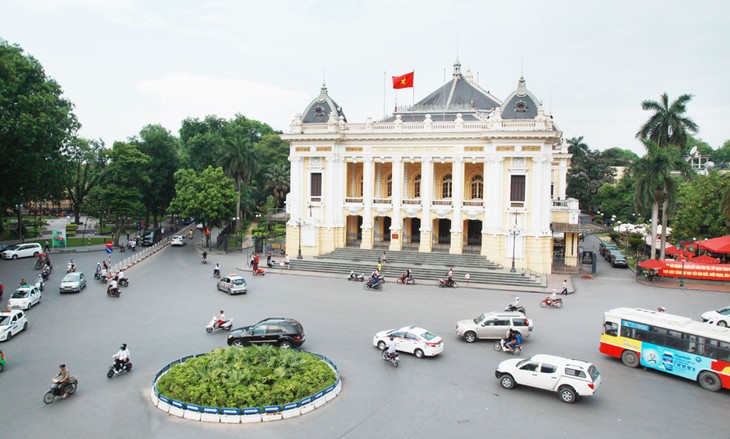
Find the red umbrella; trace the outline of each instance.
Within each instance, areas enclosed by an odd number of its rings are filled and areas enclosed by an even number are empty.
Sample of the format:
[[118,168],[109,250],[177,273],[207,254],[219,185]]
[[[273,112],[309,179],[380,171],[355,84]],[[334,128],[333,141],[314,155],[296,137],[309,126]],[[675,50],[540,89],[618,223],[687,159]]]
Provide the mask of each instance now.
[[720,263],[720,259],[718,259],[705,254],[694,258],[692,260],[693,263],[716,264]]
[[730,236],[725,236],[699,241],[696,241],[700,248],[708,250],[714,253],[730,253]]
[[645,269],[653,269],[657,270],[662,269],[666,267],[666,263],[663,261],[655,259],[650,259],[637,264],[641,267]]

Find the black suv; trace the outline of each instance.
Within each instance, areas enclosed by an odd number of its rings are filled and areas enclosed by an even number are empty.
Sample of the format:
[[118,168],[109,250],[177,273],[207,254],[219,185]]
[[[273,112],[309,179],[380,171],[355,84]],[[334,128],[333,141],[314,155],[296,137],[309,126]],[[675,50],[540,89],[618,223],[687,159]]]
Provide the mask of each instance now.
[[228,345],[239,346],[248,346],[256,344],[267,344],[276,345],[282,348],[299,347],[305,342],[305,335],[302,325],[296,320],[289,318],[267,318],[255,324],[235,329],[230,334],[227,341]]

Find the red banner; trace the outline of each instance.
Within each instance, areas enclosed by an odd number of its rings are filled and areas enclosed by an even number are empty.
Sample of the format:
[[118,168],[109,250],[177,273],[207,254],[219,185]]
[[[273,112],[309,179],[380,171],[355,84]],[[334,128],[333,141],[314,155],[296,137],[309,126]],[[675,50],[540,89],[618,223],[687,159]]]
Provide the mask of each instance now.
[[666,267],[659,270],[659,275],[663,277],[671,277],[680,278],[683,274],[683,278],[692,279],[711,280],[730,281],[730,264],[700,264],[689,262],[682,263],[677,261],[665,261]]

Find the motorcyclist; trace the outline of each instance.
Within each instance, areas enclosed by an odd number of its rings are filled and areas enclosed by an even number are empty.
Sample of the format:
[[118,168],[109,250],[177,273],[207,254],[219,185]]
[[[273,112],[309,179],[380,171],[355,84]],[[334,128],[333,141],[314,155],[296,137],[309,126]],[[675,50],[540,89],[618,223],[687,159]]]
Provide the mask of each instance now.
[[216,329],[221,327],[225,322],[226,320],[224,312],[224,310],[220,310],[220,312],[218,316],[217,315],[217,320],[214,325]]
[[508,309],[512,310],[516,310],[519,305],[519,297],[515,297],[515,300],[508,305]]
[[219,263],[216,263],[216,264],[213,271],[214,276],[219,277],[220,275],[220,267]]
[[369,281],[370,286],[373,286],[377,284],[382,278],[378,271],[376,270],[371,274],[371,278]]
[[515,348],[521,345],[522,340],[522,336],[519,332],[512,329],[510,329],[510,333],[508,335],[508,341],[505,346],[511,351],[514,351]]
[[18,286],[19,287],[23,287],[28,286],[28,285],[27,281],[23,278],[22,278]]
[[386,355],[388,359],[391,359],[396,353],[396,344],[394,340],[394,336],[391,335],[388,342],[387,343]]
[[552,289],[552,292],[549,297],[547,302],[549,305],[555,303],[555,302],[557,298],[557,294],[556,289]]
[[203,251],[202,255],[203,261],[203,262],[207,262],[207,251]]
[[130,360],[130,354],[128,349],[126,343],[125,343],[120,346],[119,351],[113,356],[114,360],[114,368],[118,371],[122,369]]
[[411,270],[409,269],[407,269],[405,273],[403,275],[403,283],[405,284],[412,280]]
[[67,369],[65,364],[60,364],[59,366],[60,370],[56,376],[52,378],[55,386],[60,389],[63,393],[62,398],[66,398],[68,395],[65,390],[66,384],[70,380],[70,375]]
[[98,279],[101,277],[102,269],[101,263],[99,262],[98,261],[96,266],[95,273],[95,278]]
[[108,289],[114,294],[119,295],[119,290],[116,278],[112,278],[109,284]]
[[69,272],[75,272],[76,270],[76,264],[72,257],[69,263]]
[[447,275],[447,281],[448,285],[454,285],[455,281],[454,280],[453,273],[453,269],[451,268],[449,268]]

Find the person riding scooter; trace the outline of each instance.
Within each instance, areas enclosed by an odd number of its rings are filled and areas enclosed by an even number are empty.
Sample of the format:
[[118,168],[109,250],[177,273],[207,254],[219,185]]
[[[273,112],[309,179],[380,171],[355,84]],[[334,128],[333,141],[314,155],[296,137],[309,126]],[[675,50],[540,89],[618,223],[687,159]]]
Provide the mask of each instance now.
[[69,380],[70,374],[66,368],[66,364],[60,364],[60,369],[58,373],[52,380],[54,382],[54,386],[63,392],[62,398],[67,398],[68,394],[65,390],[66,384]]
[[218,316],[218,318],[214,326],[216,329],[221,327],[225,322],[226,320],[224,312],[224,310],[220,310],[220,312]]
[[368,283],[371,286],[375,285],[380,282],[382,281],[382,276],[377,270],[372,273]]
[[68,272],[75,272],[76,270],[76,264],[72,257],[68,264]]
[[118,297],[120,294],[117,281],[116,278],[112,278],[110,282],[108,288],[108,292],[109,290],[110,294],[115,295]]
[[113,356],[114,360],[114,368],[118,371],[123,369],[130,360],[130,353],[125,342],[120,348],[118,352]]
[[386,354],[388,359],[391,359],[396,353],[396,344],[394,340],[394,336],[391,335],[387,344]]
[[505,345],[510,351],[514,351],[516,347],[521,345],[522,337],[520,333],[514,329],[510,329],[508,334],[506,338],[507,338],[507,342]]
[[207,263],[207,251],[203,251],[202,255],[202,259],[203,263]]
[[213,273],[215,277],[220,277],[220,266],[217,262],[214,268]]

